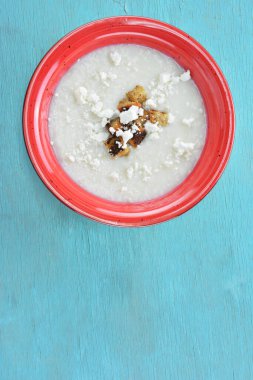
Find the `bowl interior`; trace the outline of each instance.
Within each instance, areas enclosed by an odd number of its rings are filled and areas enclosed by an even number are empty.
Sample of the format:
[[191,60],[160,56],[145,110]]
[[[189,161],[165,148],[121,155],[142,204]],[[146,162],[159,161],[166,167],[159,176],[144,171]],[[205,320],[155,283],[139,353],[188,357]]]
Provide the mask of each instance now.
[[[67,35],[52,48],[40,63],[33,76],[28,88],[24,105],[23,122],[25,141],[30,158],[38,174],[49,189],[63,202],[75,211],[99,221],[115,225],[136,226],[152,224],[164,221],[183,213],[193,206],[207,194],[217,181],[223,170],[229,157],[232,146],[234,130],[234,115],[232,99],[226,80],[215,62],[202,46],[183,32],[173,27],[155,20],[133,17],[117,17],[97,21],[83,26]],[[63,170],[59,164],[50,145],[47,121],[50,103],[54,90],[64,73],[82,56],[98,48],[108,45],[125,43],[138,44],[156,49],[174,58],[182,67],[191,71],[191,75],[201,92],[206,108],[208,128],[205,146],[199,160],[191,173],[180,185],[164,196],[141,203],[122,203],[112,202],[98,197],[86,191],[75,183]]]

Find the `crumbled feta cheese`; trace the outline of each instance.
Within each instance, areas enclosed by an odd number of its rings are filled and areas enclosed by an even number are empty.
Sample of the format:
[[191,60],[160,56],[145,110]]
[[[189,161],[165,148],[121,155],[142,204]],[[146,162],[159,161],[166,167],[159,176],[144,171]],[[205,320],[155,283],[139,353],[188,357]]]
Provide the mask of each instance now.
[[150,134],[150,139],[152,140],[156,140],[160,138],[160,134],[158,132],[154,132]]
[[108,73],[103,72],[99,72],[100,77],[102,81],[106,80],[108,75],[106,74]]
[[115,181],[119,181],[119,173],[114,171],[115,172],[110,173],[109,177],[113,180]]
[[110,80],[114,80],[117,79],[117,74],[109,72],[107,75],[107,76]]
[[69,153],[66,153],[65,156],[65,158],[68,162],[73,163],[76,161],[75,156]]
[[107,133],[105,132],[102,132],[98,133],[94,133],[91,137],[92,140],[95,141],[100,142],[105,141],[107,137]]
[[120,149],[122,146],[122,144],[118,141],[116,141],[116,143]]
[[152,171],[150,167],[148,167],[145,163],[142,167],[144,173],[150,175],[152,175]]
[[135,133],[138,131],[139,131],[139,127],[135,124],[134,123],[131,127],[132,132]]
[[127,187],[126,186],[122,186],[121,191],[123,192],[127,192]]
[[101,123],[102,128],[106,126],[104,125],[106,125],[108,121],[106,117],[103,117]]
[[130,130],[123,131],[120,129],[116,131],[116,135],[117,137],[121,136],[123,140],[123,144],[122,147],[124,150],[127,146],[127,143],[131,138],[132,140],[133,134]]
[[51,139],[50,143],[52,147],[54,144],[54,143]]
[[120,113],[120,122],[123,124],[127,124],[132,121],[135,120],[137,120],[139,116],[140,108],[137,106],[132,105],[128,110],[127,110]]
[[95,168],[98,168],[100,165],[100,160],[96,158],[94,159],[90,162],[90,165]]
[[77,88],[74,92],[75,99],[78,104],[86,104],[87,102],[87,89],[85,87],[81,86]]
[[191,79],[190,70],[187,70],[187,71],[182,74],[181,73],[180,80],[184,82],[189,80]]
[[143,116],[144,114],[144,109],[143,108],[139,108],[138,116],[139,114],[139,116]]
[[104,117],[109,119],[113,116],[114,112],[113,110],[109,109],[103,109],[105,110],[101,110],[98,115],[99,117],[104,118]]
[[148,120],[145,124],[145,128],[148,133],[150,133],[159,132],[161,128],[158,127],[158,123],[156,122],[157,123],[152,123]]
[[130,179],[133,177],[134,169],[133,167],[129,167],[127,170],[127,177]]
[[78,143],[77,146],[80,150],[82,152],[84,152],[86,148],[85,147],[85,143],[81,141],[81,142]]
[[194,118],[190,117],[191,118],[186,118],[182,119],[182,123],[189,127],[191,127],[193,122],[194,122]]
[[93,103],[95,103],[99,102],[100,98],[96,93],[92,93],[88,96],[88,100]]
[[98,101],[98,102],[94,104],[91,108],[91,110],[94,114],[98,114],[101,110],[102,112],[103,104],[101,101]]
[[174,76],[171,78],[171,82],[175,84],[179,83],[180,79],[180,77],[178,76]]
[[180,138],[176,138],[175,143],[174,141],[173,147],[175,154],[176,159],[185,158],[187,161],[190,157],[194,149],[195,145],[196,144],[192,143],[183,142]]
[[169,122],[170,124],[174,122],[175,120],[175,116],[171,113],[169,113]]
[[156,108],[157,106],[157,105],[153,98],[149,98],[151,99],[147,99],[145,103],[145,107],[149,109]]
[[115,66],[118,66],[120,64],[121,60],[121,56],[118,52],[114,51],[113,50],[110,54],[110,58],[112,62]]
[[162,84],[168,83],[171,79],[171,74],[169,73],[161,73],[159,77],[159,79],[160,83],[164,83]]
[[117,131],[112,127],[110,127],[109,130],[109,131],[112,135]]
[[165,96],[163,95],[164,96],[160,96],[157,101],[159,105],[164,104],[165,100]]

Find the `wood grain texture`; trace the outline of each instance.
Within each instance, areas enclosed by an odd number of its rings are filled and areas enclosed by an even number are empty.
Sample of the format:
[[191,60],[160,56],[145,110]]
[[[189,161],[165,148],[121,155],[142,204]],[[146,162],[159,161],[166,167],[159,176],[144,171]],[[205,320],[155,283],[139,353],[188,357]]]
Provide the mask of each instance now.
[[[55,1],[3,0],[1,4],[0,36],[1,40],[0,71],[1,79],[0,158],[1,166],[0,229],[0,380],[168,380],[248,380],[253,378],[253,222],[253,166],[252,89],[253,29],[251,1],[165,0],[144,1],[116,0]],[[70,211],[52,196],[39,180],[30,163],[23,143],[21,119],[23,98],[31,74],[46,51],[63,35],[80,25],[97,18],[121,14],[149,16],[174,24],[194,37],[208,49],[224,71],[232,90],[237,116],[237,126],[235,144],[229,165],[216,187],[197,207],[177,219],[155,227],[139,229],[117,229],[92,222]]]

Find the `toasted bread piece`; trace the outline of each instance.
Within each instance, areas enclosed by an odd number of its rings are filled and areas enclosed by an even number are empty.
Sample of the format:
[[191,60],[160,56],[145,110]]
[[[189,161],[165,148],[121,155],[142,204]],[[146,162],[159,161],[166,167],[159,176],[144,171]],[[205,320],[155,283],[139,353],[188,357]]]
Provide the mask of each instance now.
[[129,140],[130,145],[135,148],[142,142],[145,137],[147,133],[144,127],[140,127],[139,129],[140,130],[136,132],[131,140]]
[[150,110],[149,112],[148,110],[149,115],[149,119],[151,123],[155,123],[157,122],[162,126],[166,126],[168,123],[168,113],[155,110]]
[[139,116],[137,120],[134,121],[134,125],[135,124],[140,128],[144,125],[147,120],[149,120],[149,115],[148,111],[144,110],[144,112],[143,116]]
[[129,101],[129,100],[125,98],[123,99],[119,102],[117,107],[120,112],[121,112],[128,109],[132,106],[134,105],[135,106],[141,107],[141,104],[138,102]]
[[143,86],[137,85],[134,89],[126,93],[127,99],[133,102],[137,102],[141,103],[141,104],[147,100],[147,95],[145,90]]
[[111,120],[106,124],[106,128],[109,130],[110,127],[112,127],[116,130],[120,129],[121,127],[121,125],[119,117],[116,118]]
[[110,136],[104,143],[110,154],[115,157],[115,156],[119,157],[128,155],[130,151],[130,150],[128,147],[124,149],[116,143],[119,142],[122,146],[123,142],[122,137],[118,137]]

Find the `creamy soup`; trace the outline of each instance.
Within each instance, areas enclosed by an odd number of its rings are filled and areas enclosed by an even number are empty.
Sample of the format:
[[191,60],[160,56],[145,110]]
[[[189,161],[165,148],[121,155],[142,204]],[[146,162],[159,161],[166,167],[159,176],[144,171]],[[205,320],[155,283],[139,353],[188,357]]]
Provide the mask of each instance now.
[[[182,68],[171,58],[153,49],[137,45],[113,45],[96,50],[78,60],[61,79],[52,99],[48,120],[50,140],[58,161],[66,172],[75,182],[88,191],[106,199],[122,202],[136,202],[149,200],[165,194],[181,183],[194,168],[204,146],[207,126],[205,108],[199,91],[191,77],[190,71]],[[121,157],[112,157],[104,143],[108,138],[108,122],[119,115],[117,105],[124,95],[138,85],[142,86],[146,90],[147,98],[142,106],[147,110],[158,110],[168,114],[168,125],[162,125],[148,121],[145,128],[146,138],[136,147],[128,146],[129,154]]]

